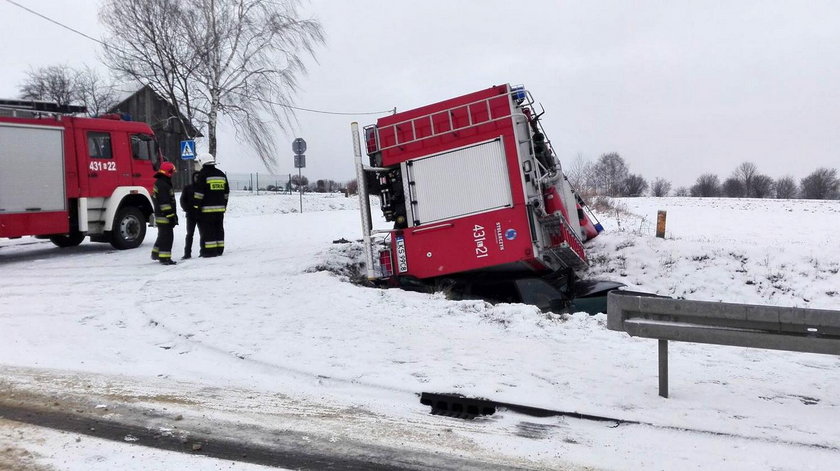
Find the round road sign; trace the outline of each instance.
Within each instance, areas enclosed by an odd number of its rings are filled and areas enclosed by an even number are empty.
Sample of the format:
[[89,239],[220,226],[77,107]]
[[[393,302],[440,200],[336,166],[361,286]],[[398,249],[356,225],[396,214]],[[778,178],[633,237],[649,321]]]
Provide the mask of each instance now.
[[306,151],[307,147],[306,141],[302,138],[297,138],[293,141],[292,146],[293,152],[296,154],[302,154]]

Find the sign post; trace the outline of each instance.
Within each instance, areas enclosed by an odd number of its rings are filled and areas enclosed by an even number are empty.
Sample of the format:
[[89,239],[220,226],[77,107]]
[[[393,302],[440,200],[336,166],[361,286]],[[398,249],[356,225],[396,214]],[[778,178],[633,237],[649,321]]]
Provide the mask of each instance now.
[[299,186],[300,210],[301,214],[303,212],[302,203],[302,178],[301,169],[305,167],[305,157],[304,152],[306,151],[307,147],[306,141],[302,138],[296,138],[292,144],[292,149],[294,153],[294,164],[295,168],[298,168],[299,176],[298,184]]

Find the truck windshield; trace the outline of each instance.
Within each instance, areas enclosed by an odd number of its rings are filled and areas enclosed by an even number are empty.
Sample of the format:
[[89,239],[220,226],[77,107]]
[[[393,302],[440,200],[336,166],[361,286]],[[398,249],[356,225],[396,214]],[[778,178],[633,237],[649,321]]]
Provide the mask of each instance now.
[[133,134],[131,137],[131,141],[132,155],[135,160],[144,160],[151,161],[155,169],[157,169],[159,164],[159,149],[156,141],[152,135],[144,134]]

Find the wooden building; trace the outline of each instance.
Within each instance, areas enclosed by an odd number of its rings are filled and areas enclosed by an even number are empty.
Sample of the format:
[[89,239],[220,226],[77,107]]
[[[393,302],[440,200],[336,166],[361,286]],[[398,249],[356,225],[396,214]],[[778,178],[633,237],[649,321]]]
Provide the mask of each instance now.
[[[147,122],[154,132],[163,155],[179,169],[173,178],[173,184],[176,189],[181,189],[190,182],[194,171],[194,160],[185,160],[181,158],[180,149],[181,141],[204,136],[185,118],[177,108],[154,91],[149,86],[144,86],[124,99],[108,111],[114,113],[128,114],[132,120]],[[182,122],[186,123],[186,127],[182,126]]]

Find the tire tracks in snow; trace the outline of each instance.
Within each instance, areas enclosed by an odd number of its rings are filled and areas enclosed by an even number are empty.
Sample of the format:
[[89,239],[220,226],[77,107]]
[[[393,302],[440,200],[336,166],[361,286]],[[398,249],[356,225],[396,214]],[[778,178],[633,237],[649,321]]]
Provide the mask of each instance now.
[[[183,342],[216,355],[222,356],[229,361],[233,360],[256,366],[265,371],[281,372],[295,379],[318,383],[320,385],[339,385],[366,388],[376,391],[386,391],[394,393],[417,395],[419,401],[419,391],[365,382],[354,378],[329,376],[318,372],[252,358],[223,347],[197,339],[194,334],[185,333],[169,326],[163,321],[150,314],[146,308],[144,300],[137,298],[135,302],[136,309],[144,316],[149,326],[162,329],[168,334],[172,336],[174,342]],[[137,292],[153,292],[149,288],[153,280],[147,278],[138,288]],[[176,269],[176,267],[168,267],[166,271]],[[173,348],[168,346],[167,350]]]
[[[211,388],[197,389],[195,384],[166,382],[153,379],[141,384],[136,379],[56,371],[0,367],[0,388],[7,393],[0,397],[0,418],[129,444],[210,457],[293,469],[390,470],[543,470],[557,470],[558,466],[506,455],[481,448],[451,429],[442,432],[438,424],[423,417],[404,420],[376,415],[351,407],[331,408],[277,395],[262,396],[252,391]],[[190,399],[178,398],[183,389],[195,389]],[[473,424],[465,424],[454,429],[478,428]]]

